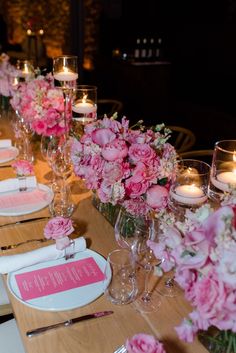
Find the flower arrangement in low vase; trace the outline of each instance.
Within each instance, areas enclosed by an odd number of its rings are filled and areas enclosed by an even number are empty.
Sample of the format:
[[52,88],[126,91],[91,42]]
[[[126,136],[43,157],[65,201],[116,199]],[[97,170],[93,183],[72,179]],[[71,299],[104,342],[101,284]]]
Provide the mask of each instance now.
[[104,115],[104,118],[93,122],[85,126],[85,131],[80,140],[74,140],[71,153],[75,174],[85,180],[86,187],[91,190],[95,190],[100,201],[105,204],[122,207],[129,213],[135,216],[146,216],[152,211],[167,207],[167,202],[170,185],[175,178],[175,171],[177,155],[173,146],[167,142],[170,135],[170,130],[164,128],[164,124],[158,125],[152,129],[146,129],[140,122],[130,129],[129,122],[124,116],[120,123],[116,118],[117,116],[108,117]]
[[[164,235],[159,243],[148,241],[148,245],[152,248],[157,258],[164,258],[169,264],[169,268],[175,268],[175,279],[184,291],[186,299],[191,303],[194,309],[176,330],[180,338],[187,342],[192,342],[197,333],[208,338],[203,341],[209,343],[208,348],[210,352],[219,353],[236,353],[236,264],[235,260],[236,252],[236,197],[234,196],[223,201],[219,208],[215,210],[211,208],[209,204],[204,205],[194,212],[187,211],[185,221],[166,226],[163,232]],[[211,335],[212,329],[214,333],[213,338]]]
[[70,119],[71,115],[69,110],[72,108],[68,106],[68,110],[66,113],[66,121],[64,117],[64,98],[62,90],[54,85],[54,80],[52,74],[48,74],[45,76],[40,75],[32,80],[20,83],[14,91],[13,96],[10,102],[17,114],[23,118],[24,122],[30,126],[30,127],[36,134],[44,136],[60,136],[69,130]]

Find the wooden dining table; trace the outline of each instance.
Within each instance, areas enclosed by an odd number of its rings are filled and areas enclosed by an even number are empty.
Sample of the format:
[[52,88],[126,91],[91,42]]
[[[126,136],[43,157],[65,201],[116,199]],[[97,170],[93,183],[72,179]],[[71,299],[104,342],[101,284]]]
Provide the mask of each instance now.
[[[103,294],[87,305],[70,310],[60,311],[49,311],[32,308],[12,295],[7,286],[7,275],[4,275],[4,280],[9,296],[13,311],[25,349],[27,353],[112,353],[129,338],[138,333],[145,333],[153,335],[164,343],[167,353],[206,353],[207,351],[196,337],[193,343],[185,343],[178,338],[175,328],[192,309],[182,293],[175,297],[162,297],[161,305],[157,311],[150,314],[142,314],[136,311],[133,303],[125,305],[116,305],[111,303]],[[97,209],[93,206],[91,192],[85,188],[83,181],[72,175],[69,180],[72,190],[72,196],[76,207],[71,217],[75,225],[74,237],[84,236],[88,248],[100,254],[106,259],[110,252],[118,247],[114,235],[114,230],[112,226]],[[47,207],[39,211],[30,214],[19,216],[0,216],[0,246],[8,245],[34,238],[43,238],[43,231],[48,219],[34,220],[24,223],[16,223],[23,219],[34,219],[40,217],[51,217]],[[31,338],[26,336],[26,332],[40,327],[50,325],[83,315],[105,310],[113,310],[113,314],[102,318],[80,322],[68,327],[62,327],[51,330]],[[48,183],[50,178],[50,169],[46,161],[40,156],[39,141],[33,139],[33,149],[35,157],[34,170],[38,182],[44,184]],[[0,256],[11,255],[36,249],[54,243],[50,239],[47,243],[31,242],[1,253]],[[0,118],[0,130],[2,134],[0,138],[14,138],[11,133],[10,124],[11,115],[5,120]],[[0,180],[15,176],[11,166],[7,167],[0,166]],[[159,278],[153,275],[151,283],[155,283],[155,290],[157,290]]]

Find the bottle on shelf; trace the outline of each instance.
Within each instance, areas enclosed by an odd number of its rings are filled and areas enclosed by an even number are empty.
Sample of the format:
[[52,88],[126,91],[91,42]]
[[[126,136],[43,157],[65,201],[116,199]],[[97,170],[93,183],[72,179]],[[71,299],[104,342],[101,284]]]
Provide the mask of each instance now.
[[141,56],[141,40],[142,39],[138,38],[136,40],[136,45],[134,49],[134,59],[135,61],[139,61]]
[[155,42],[154,38],[151,37],[149,41],[149,44],[147,52],[147,57],[148,61],[154,61],[155,59]]
[[156,56],[156,60],[160,60],[162,56],[162,39],[160,36],[157,41],[156,51],[155,58]]
[[141,45],[141,55],[140,57],[141,61],[146,61],[147,59],[147,38],[143,38]]

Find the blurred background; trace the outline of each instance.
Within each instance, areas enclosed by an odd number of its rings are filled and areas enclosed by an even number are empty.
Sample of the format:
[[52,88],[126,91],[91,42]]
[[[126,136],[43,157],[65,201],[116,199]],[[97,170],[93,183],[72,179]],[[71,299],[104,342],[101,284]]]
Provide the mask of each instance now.
[[106,98],[120,100],[123,104],[122,113],[133,122],[143,118],[146,125],[161,123],[184,126],[191,129],[196,135],[198,148],[212,148],[216,140],[235,138],[235,130],[236,108],[235,104],[236,54],[236,0],[203,1],[145,0],[145,2],[129,0],[0,0],[0,51],[8,53],[13,63],[18,59],[26,58],[34,61],[34,65],[46,71],[50,71],[53,57],[62,54],[74,54],[79,56],[79,83],[98,85],[98,98],[102,99]]

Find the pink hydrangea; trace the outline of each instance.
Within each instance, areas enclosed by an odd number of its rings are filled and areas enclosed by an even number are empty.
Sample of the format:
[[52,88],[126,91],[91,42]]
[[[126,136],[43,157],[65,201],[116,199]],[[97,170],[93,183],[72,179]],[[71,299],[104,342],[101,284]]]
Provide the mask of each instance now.
[[131,338],[127,340],[125,346],[128,352],[129,353],[165,353],[165,350],[163,344],[158,341],[154,336],[148,334],[142,333],[140,333],[135,335]]

